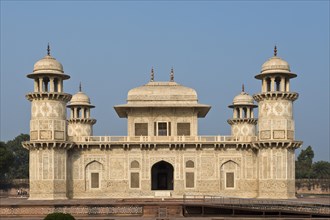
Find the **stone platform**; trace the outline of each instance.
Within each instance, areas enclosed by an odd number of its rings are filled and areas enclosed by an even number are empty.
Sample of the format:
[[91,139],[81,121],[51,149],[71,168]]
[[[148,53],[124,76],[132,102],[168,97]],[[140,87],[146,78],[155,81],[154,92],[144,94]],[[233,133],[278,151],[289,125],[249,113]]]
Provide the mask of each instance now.
[[[270,218],[277,219],[283,217],[293,219],[309,218],[315,216],[326,219],[330,219],[330,197],[315,197],[301,198],[294,200],[258,200],[234,198],[212,197],[201,197],[203,198],[165,199],[88,199],[56,200],[48,200],[44,201],[38,200],[29,200],[26,198],[1,198],[0,209],[0,217],[2,220],[7,219],[22,219],[39,220],[44,218],[48,213],[59,212],[70,213],[77,219],[96,219],[109,220],[116,219],[120,220],[145,219],[181,219],[185,218],[192,219],[243,219]],[[280,206],[284,210],[279,210]]]

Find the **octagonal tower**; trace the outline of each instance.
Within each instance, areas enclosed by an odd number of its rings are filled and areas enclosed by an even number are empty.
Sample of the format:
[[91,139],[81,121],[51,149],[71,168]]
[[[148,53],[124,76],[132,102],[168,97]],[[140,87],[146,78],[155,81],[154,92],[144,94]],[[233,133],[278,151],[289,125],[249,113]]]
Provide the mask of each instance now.
[[69,139],[75,140],[76,137],[88,136],[92,136],[93,134],[93,126],[96,122],[96,119],[94,119],[90,117],[90,113],[91,109],[95,107],[91,104],[90,99],[81,89],[81,83],[79,87],[79,92],[72,96],[72,98],[70,102],[67,106],[71,111],[70,115],[70,119],[68,119],[68,133]]
[[295,129],[293,115],[293,103],[298,97],[298,93],[290,92],[290,79],[295,78],[297,75],[291,72],[289,64],[284,60],[277,56],[277,49],[275,45],[274,52],[274,56],[267,60],[262,66],[261,72],[254,77],[262,81],[262,87],[261,92],[253,96],[259,105],[258,126],[258,141],[253,144],[259,149],[258,155],[259,159],[259,198],[295,198],[295,167],[294,150],[301,146],[302,142],[294,140],[294,135]]
[[30,199],[67,199],[66,186],[67,172],[67,149],[73,145],[67,139],[66,106],[67,102],[71,99],[71,95],[63,92],[63,81],[71,78],[64,73],[62,64],[50,55],[50,49],[48,44],[46,56],[34,64],[33,72],[26,76],[34,80],[34,91],[25,96],[31,103],[30,137],[30,141],[23,143],[23,146],[29,150],[30,158]]
[[255,137],[256,135],[256,128],[257,120],[258,119],[254,118],[254,114],[253,109],[257,107],[254,103],[253,97],[244,91],[244,85],[242,85],[242,92],[233,99],[233,104],[228,106],[228,107],[233,109],[233,118],[227,120],[228,124],[232,125],[231,126],[231,135],[235,137],[238,137],[242,139],[242,141],[246,141],[249,139],[243,139],[246,137]]

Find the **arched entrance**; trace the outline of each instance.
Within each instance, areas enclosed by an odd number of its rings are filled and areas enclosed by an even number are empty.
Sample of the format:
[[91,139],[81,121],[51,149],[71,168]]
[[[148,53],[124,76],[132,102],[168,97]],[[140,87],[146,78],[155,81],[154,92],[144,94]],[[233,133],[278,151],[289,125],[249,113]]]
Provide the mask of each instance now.
[[151,182],[152,190],[173,190],[173,180],[174,182],[173,176],[174,170],[173,166],[169,163],[164,161],[160,161],[152,166],[151,173]]

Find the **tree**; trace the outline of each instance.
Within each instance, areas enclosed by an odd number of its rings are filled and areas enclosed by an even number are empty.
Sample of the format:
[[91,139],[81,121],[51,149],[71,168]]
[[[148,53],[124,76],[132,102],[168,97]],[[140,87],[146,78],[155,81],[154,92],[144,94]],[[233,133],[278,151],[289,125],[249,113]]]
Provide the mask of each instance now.
[[45,220],[75,220],[75,219],[72,215],[68,213],[63,213],[58,212],[54,213],[51,213],[47,215],[44,219]]
[[315,162],[312,166],[312,178],[319,179],[330,179],[330,163],[326,161],[317,161],[319,162]]
[[7,177],[6,173],[7,174],[13,162],[13,153],[7,149],[7,147],[5,143],[4,142],[0,142],[0,179],[6,179]]
[[11,165],[7,174],[8,178],[11,179],[18,179],[29,178],[29,152],[27,149],[23,148],[22,143],[24,141],[28,141],[30,137],[29,136],[28,134],[20,134],[12,140],[8,141],[6,145],[7,150],[12,152],[13,156],[12,167]]
[[296,177],[297,179],[310,178],[312,174],[312,167],[314,155],[314,153],[311,146],[309,146],[304,150],[302,150],[298,156],[296,163]]

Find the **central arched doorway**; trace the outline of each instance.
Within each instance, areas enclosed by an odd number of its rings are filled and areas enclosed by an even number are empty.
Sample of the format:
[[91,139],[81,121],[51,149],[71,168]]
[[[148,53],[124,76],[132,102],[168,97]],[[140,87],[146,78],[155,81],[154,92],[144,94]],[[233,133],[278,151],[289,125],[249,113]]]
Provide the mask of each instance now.
[[151,182],[152,190],[173,190],[173,176],[174,170],[173,166],[169,163],[164,161],[160,161],[153,165],[151,171]]

